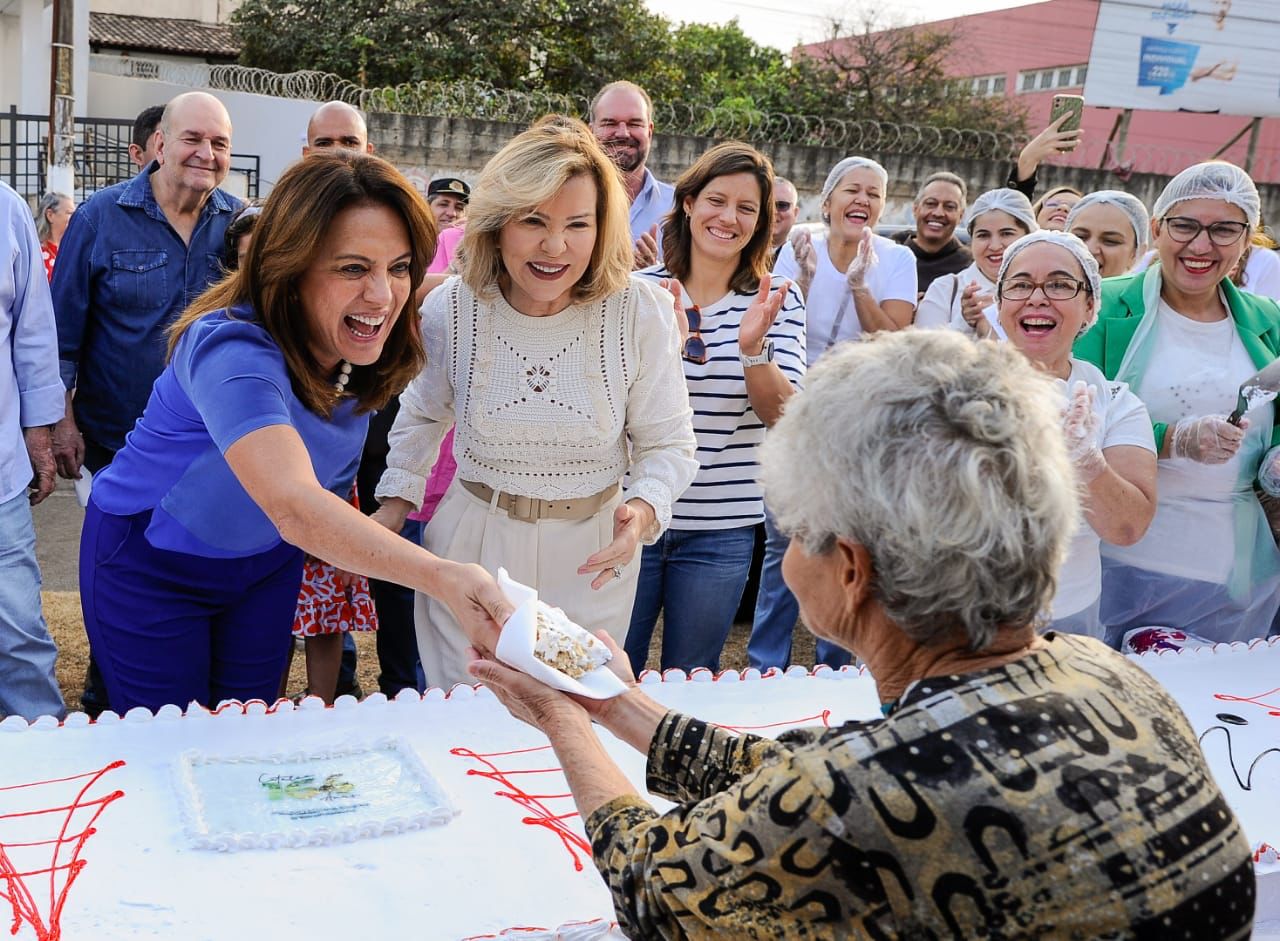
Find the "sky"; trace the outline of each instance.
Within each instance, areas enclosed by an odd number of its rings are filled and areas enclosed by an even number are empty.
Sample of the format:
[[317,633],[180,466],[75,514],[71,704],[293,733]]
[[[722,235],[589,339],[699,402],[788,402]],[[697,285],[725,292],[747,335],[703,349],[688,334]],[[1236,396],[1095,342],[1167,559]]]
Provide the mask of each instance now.
[[[846,0],[715,0],[645,0],[648,8],[676,22],[684,21],[724,23],[736,17],[743,30],[758,43],[788,50],[798,42],[812,42],[823,38],[832,11],[844,11],[846,18],[859,6]],[[1035,0],[895,0],[891,4],[877,3],[878,8],[891,7],[891,15],[905,22],[919,22],[1024,5]]]

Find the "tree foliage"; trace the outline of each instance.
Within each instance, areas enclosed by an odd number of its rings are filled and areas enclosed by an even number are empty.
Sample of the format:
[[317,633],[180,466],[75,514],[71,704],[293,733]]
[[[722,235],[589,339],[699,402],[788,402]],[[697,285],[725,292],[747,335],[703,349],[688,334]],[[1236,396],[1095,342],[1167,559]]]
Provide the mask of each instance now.
[[792,56],[754,42],[738,25],[674,24],[646,9],[642,0],[324,0],[245,0],[231,19],[242,45],[241,64],[282,72],[308,69],[330,72],[369,88],[413,82],[484,82],[501,89],[536,90],[588,99],[606,82],[625,77],[643,85],[655,100],[746,115],[769,112],[980,128],[1006,132],[1022,130],[1022,118],[1005,98],[980,98],[958,90],[945,69],[956,43],[955,34],[928,27],[881,29],[865,18],[853,28],[833,22],[830,43]]

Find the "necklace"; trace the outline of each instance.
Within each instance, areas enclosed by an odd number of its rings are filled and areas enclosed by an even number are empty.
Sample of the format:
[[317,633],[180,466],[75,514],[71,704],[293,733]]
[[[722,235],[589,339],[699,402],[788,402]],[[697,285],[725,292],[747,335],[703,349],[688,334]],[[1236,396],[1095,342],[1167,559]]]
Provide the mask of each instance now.
[[339,373],[334,384],[336,391],[340,394],[344,393],[348,384],[352,370],[352,364],[343,360],[340,367]]

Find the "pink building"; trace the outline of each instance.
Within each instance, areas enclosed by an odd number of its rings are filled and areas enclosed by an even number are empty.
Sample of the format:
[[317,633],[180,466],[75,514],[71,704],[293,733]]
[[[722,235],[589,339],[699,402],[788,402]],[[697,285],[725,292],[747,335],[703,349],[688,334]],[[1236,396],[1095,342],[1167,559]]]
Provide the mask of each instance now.
[[[1098,0],[1048,0],[1031,5],[938,21],[927,26],[955,29],[959,37],[948,70],[959,79],[969,80],[976,93],[1011,97],[1023,105],[1032,132],[1047,124],[1053,95],[1059,93],[1082,94],[1099,6]],[[1135,110],[1130,121],[1123,155],[1119,164],[1107,143],[1121,110],[1086,105],[1083,122],[1084,142],[1076,152],[1057,161],[1065,165],[1171,174],[1188,165],[1217,155],[1244,167],[1248,148],[1250,118],[1246,116]],[[1280,182],[1280,118],[1262,120],[1251,173],[1258,182]],[[1239,134],[1238,140],[1221,153],[1217,152]]]

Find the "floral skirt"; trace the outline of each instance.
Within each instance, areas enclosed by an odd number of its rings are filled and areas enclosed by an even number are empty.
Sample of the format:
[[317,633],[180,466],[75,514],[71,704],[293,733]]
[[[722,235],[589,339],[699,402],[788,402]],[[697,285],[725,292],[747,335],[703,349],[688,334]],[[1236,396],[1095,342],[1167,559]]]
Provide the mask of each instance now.
[[367,580],[364,576],[357,576],[348,588],[340,584],[335,566],[309,557],[306,562],[293,625],[293,635],[297,638],[352,631],[377,631],[378,623]]

